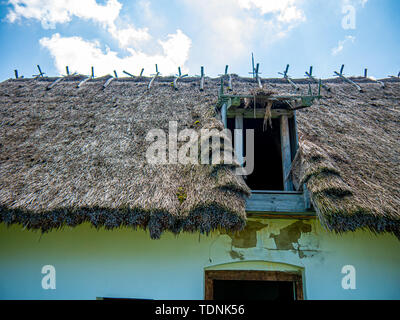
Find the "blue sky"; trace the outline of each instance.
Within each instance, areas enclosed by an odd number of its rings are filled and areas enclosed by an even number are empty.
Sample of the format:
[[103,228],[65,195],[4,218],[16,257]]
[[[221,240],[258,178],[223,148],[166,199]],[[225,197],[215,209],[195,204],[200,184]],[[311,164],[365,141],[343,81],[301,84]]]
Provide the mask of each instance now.
[[145,74],[154,73],[154,64],[158,63],[160,72],[164,75],[176,73],[178,66],[191,75],[199,75],[202,64],[208,76],[216,76],[223,72],[226,64],[230,66],[229,72],[245,76],[251,71],[251,52],[254,52],[256,62],[260,63],[261,77],[277,77],[288,62],[290,66],[289,74],[294,77],[302,77],[310,65],[314,65],[314,72],[317,77],[330,77],[344,62],[346,75],[361,75],[366,66],[369,70],[369,75],[380,78],[400,72],[400,1],[394,0],[168,0],[0,0],[0,39],[1,43],[0,80],[12,77],[14,68],[27,78],[36,73],[37,63],[50,76],[64,75],[66,64],[73,71],[88,75],[93,64],[96,76],[111,74],[115,69],[121,75],[123,70],[136,74],[145,67]]

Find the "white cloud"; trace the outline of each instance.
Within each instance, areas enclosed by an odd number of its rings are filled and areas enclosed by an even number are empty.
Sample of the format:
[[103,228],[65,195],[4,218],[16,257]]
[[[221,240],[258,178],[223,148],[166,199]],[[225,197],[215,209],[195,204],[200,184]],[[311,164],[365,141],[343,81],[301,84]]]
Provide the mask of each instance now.
[[302,10],[300,10],[294,6],[289,6],[291,7],[288,7],[279,14],[278,19],[279,21],[287,23],[298,22],[302,22],[306,20],[305,16]]
[[120,29],[114,26],[110,26],[108,30],[112,36],[118,40],[119,44],[122,48],[126,48],[130,46],[136,46],[142,42],[148,41],[152,38],[147,28],[139,29],[136,28],[131,25],[127,25],[129,26]]
[[44,29],[54,29],[56,25],[70,22],[74,17],[85,20],[90,20],[97,23],[108,30],[113,37],[119,42],[120,46],[124,48],[132,45],[136,45],[142,42],[150,40],[151,36],[147,28],[140,29],[136,28],[132,25],[124,23],[122,28],[117,27],[117,22],[123,5],[117,0],[109,0],[103,5],[98,4],[95,0],[10,0],[9,2],[13,7],[7,15],[6,19],[11,23],[23,18],[28,19],[34,19],[40,21]]
[[[160,28],[159,18],[151,9],[152,3],[148,0],[138,0],[136,7],[141,13],[141,20],[148,27],[138,28],[121,15],[122,5],[118,0],[107,0],[100,4],[94,0],[9,0],[13,7],[6,16],[9,22],[25,19],[34,19],[40,21],[44,28],[53,28],[58,24],[70,22],[74,17],[97,23],[108,32],[129,55],[122,58],[117,51],[103,50],[99,42],[86,40],[81,37],[66,37],[56,34],[49,38],[43,38],[40,42],[43,47],[47,48],[54,57],[58,69],[61,73],[67,64],[71,70],[88,73],[87,69],[92,65],[96,65],[97,73],[110,73],[114,69],[131,66],[143,67],[147,70],[154,70],[154,63],[158,63],[163,73],[174,73],[177,66],[185,67],[191,46],[191,40],[180,30],[168,35],[166,40],[153,39],[149,28]],[[301,7],[302,0],[204,0],[200,1],[186,0],[178,0],[197,27],[196,41],[201,51],[207,53],[199,57],[213,70],[227,62],[234,63],[248,55],[252,47],[260,45],[262,49],[267,49],[273,42],[283,38],[295,27],[307,19]]]
[[177,66],[184,66],[188,58],[191,45],[191,41],[180,29],[174,34],[167,35],[167,40],[163,41],[159,40],[159,43],[162,48],[162,53],[154,55],[149,55],[131,48],[127,49],[130,54],[125,57],[119,57],[117,52],[113,51],[108,48],[104,51],[98,41],[87,41],[79,37],[62,37],[57,33],[48,39],[47,37],[40,39],[40,44],[45,48],[49,50],[54,59],[56,68],[61,72],[65,70],[65,66],[68,65],[71,71],[86,74],[90,74],[90,67],[94,66],[96,76],[111,74],[114,69],[121,74],[122,69],[132,73],[139,73],[141,68],[145,68],[145,74],[153,73],[155,62],[158,62],[159,70],[165,74],[172,74],[177,72]]
[[[62,37],[58,32],[49,38],[40,39],[40,45],[49,50],[54,59],[56,67],[61,74],[67,64],[72,72],[88,73],[89,66],[95,66],[96,75],[103,75],[111,72],[115,69],[121,72],[124,68],[132,70],[132,68],[145,68],[148,74],[153,69],[156,62],[165,75],[175,73],[178,66],[185,70],[185,64],[188,59],[191,44],[191,40],[179,29],[173,34],[167,35],[167,39],[154,41],[158,46],[158,53],[149,55],[143,50],[152,38],[147,28],[137,28],[119,16],[123,5],[117,0],[107,0],[104,5],[99,4],[94,0],[10,0],[9,2],[13,7],[7,15],[7,20],[12,23],[24,19],[32,19],[40,21],[44,29],[55,28],[56,24],[69,23],[73,17],[98,23],[109,32],[111,36],[118,41],[120,48],[126,49],[129,55],[121,58],[116,51],[112,51],[108,48],[104,51],[98,41],[88,41],[79,36],[71,37]],[[151,15],[149,2],[143,0],[140,4],[147,9],[146,14]]]
[[158,29],[167,27],[169,22],[157,9],[157,2],[155,5],[149,0],[138,0],[135,6],[136,10],[141,13],[140,14],[140,19],[146,26],[150,26],[152,28],[158,28]]
[[305,16],[303,11],[296,6],[299,2],[298,0],[278,0],[280,1],[272,0],[237,0],[240,7],[246,9],[250,9],[255,8],[259,9],[262,15],[271,13],[277,15],[277,19],[282,22],[288,23],[301,21],[305,21]]
[[[166,59],[167,60],[174,64],[169,66],[161,64],[160,65],[166,69],[164,72],[172,73],[177,71],[177,66],[184,65],[188,58],[191,45],[191,39],[185,35],[179,28],[175,34],[169,34],[167,40],[165,41],[158,40],[159,44],[162,46]],[[183,70],[185,73],[186,71],[184,68]]]
[[74,16],[83,19],[96,21],[106,26],[112,26],[119,15],[122,5],[116,0],[107,0],[106,5],[100,5],[94,0],[9,0],[9,2],[13,7],[7,15],[8,21],[13,22],[22,18],[40,20],[44,29],[55,28],[57,23],[66,23],[71,21]]
[[349,42],[354,43],[354,42],[356,38],[353,36],[346,36],[344,40],[340,40],[338,43],[337,47],[333,48],[331,52],[333,56],[334,55],[335,56],[342,52],[344,48],[345,44]]
[[363,9],[368,1],[369,0],[367,0],[342,0],[341,3],[342,1],[342,6],[345,5],[354,5],[352,6],[360,5]]
[[180,0],[193,22],[197,26],[197,40],[201,42],[202,46],[194,49],[200,49],[208,53],[202,57],[203,63],[207,63],[207,69],[215,69],[228,62],[234,63],[249,55],[253,47],[260,45],[262,49],[267,49],[273,42],[283,38],[288,34],[290,30],[306,19],[303,11],[298,6],[301,1],[297,0],[217,0],[204,0],[200,1],[186,0]]

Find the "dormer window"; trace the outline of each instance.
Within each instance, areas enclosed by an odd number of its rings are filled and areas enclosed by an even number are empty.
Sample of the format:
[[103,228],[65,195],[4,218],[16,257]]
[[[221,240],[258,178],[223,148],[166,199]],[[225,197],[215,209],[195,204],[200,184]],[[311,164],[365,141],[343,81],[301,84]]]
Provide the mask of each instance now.
[[[293,186],[289,173],[291,166],[297,147],[297,137],[295,123],[295,114],[285,104],[277,103],[272,105],[270,115],[270,121],[265,121],[265,115],[266,109],[264,105],[257,105],[255,109],[247,108],[241,103],[238,107],[231,106],[227,112],[227,128],[232,130],[237,129],[243,129],[243,133],[247,129],[254,129],[254,171],[249,175],[244,177],[247,184],[253,191],[263,190],[268,191],[293,191]],[[237,133],[232,135],[236,153],[239,159],[245,157],[246,143],[245,134],[239,134]]]

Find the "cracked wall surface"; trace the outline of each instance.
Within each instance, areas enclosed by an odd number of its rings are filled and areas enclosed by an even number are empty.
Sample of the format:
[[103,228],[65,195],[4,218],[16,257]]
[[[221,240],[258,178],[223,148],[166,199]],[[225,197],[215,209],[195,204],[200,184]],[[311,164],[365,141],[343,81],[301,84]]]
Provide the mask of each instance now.
[[[323,229],[318,220],[274,219],[255,219],[251,218],[245,230],[237,234],[213,232],[207,235],[200,235],[196,233],[164,234],[160,240],[151,240],[146,231],[123,228],[116,230],[95,229],[86,224],[73,228],[67,228],[43,234],[25,230],[20,226],[6,226],[0,223],[0,299],[95,299],[99,297],[114,297],[144,299],[185,299],[196,300],[204,298],[204,270],[250,270],[299,272],[303,274],[305,299],[400,299],[400,243],[396,237],[389,235],[376,235],[363,231],[338,235]],[[41,270],[44,265],[54,265],[57,273],[57,291],[43,290],[41,285],[42,275]],[[357,271],[357,290],[343,290],[341,283],[343,277],[342,270],[344,265],[353,265]]]
[[246,254],[251,254],[252,250],[246,250],[244,249],[262,248],[267,250],[294,253],[301,259],[313,256],[318,253],[319,243],[317,230],[315,220],[294,220],[260,219],[258,220],[254,219],[248,221],[246,228],[240,232],[234,233],[225,233],[231,240],[230,256],[234,259],[246,260]]

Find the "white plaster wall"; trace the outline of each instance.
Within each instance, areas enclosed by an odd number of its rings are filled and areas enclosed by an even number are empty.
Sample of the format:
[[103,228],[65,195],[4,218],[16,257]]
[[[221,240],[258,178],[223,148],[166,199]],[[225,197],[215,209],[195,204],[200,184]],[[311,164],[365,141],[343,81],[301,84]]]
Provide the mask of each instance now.
[[[273,235],[284,235],[284,228],[296,222],[296,220],[258,220],[266,226],[256,231],[256,245],[251,248],[235,248],[229,235],[216,233],[206,236],[195,234],[182,234],[177,237],[171,234],[164,234],[161,240],[151,240],[147,232],[124,229],[114,231],[96,230],[87,225],[52,232],[41,236],[40,233],[23,230],[18,226],[7,227],[0,223],[0,299],[94,299],[98,297],[117,297],[159,299],[204,299],[204,269],[276,270],[302,270],[304,275],[304,289],[306,299],[400,299],[400,241],[392,235],[375,236],[365,230],[339,236],[325,231],[315,219],[303,223],[311,225],[311,231],[303,233],[293,245],[297,250],[283,250],[278,248]],[[341,286],[342,277],[341,270],[344,265],[353,265],[356,269],[357,290],[343,290]],[[56,269],[56,290],[43,290],[41,286],[41,268],[45,265],[53,265]]]

